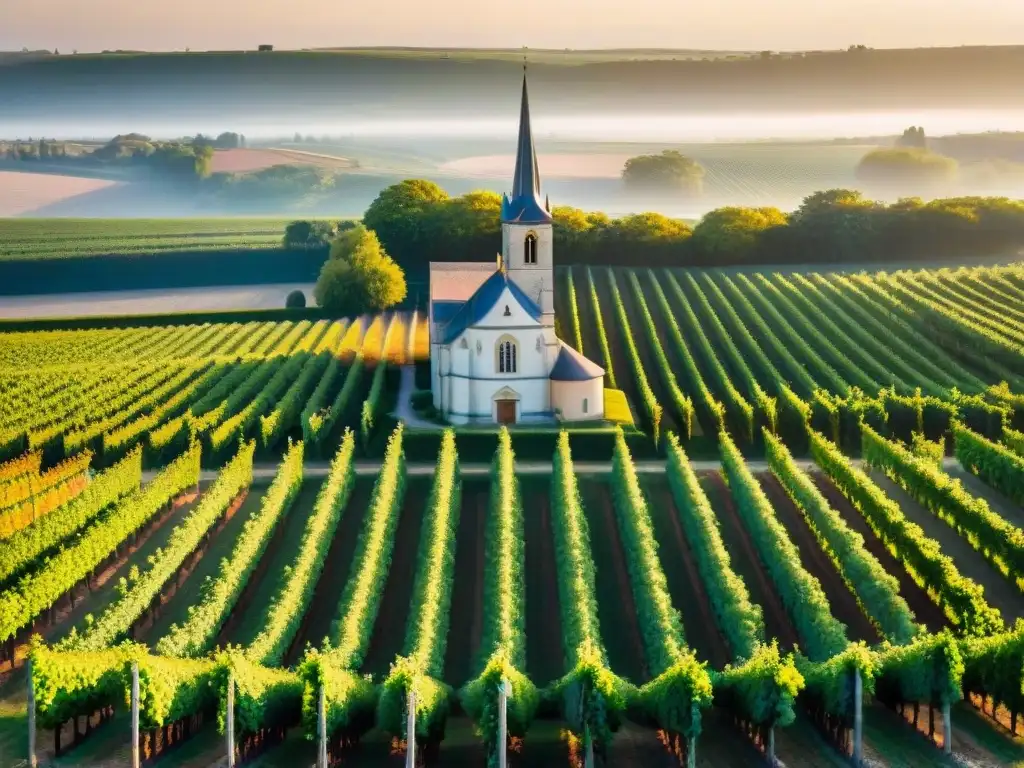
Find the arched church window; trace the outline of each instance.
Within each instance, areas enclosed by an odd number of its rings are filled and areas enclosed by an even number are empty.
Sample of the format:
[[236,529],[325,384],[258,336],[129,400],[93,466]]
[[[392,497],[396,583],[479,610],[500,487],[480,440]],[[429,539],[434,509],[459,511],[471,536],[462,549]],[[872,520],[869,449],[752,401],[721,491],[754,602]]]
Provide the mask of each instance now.
[[526,237],[524,247],[524,262],[527,264],[537,264],[537,247],[538,245],[537,236],[531,232]]
[[508,336],[503,336],[497,341],[496,352],[496,366],[499,373],[517,373],[517,344],[515,340]]

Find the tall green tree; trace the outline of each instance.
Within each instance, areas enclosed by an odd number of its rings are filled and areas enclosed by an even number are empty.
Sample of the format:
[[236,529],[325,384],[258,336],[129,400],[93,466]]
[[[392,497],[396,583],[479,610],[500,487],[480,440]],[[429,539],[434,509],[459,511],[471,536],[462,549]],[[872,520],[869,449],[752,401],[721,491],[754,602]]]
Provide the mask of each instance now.
[[331,255],[322,267],[314,292],[318,305],[334,313],[352,315],[381,311],[401,302],[406,296],[407,286],[403,270],[387,255],[375,233],[360,225],[346,230],[332,243]]

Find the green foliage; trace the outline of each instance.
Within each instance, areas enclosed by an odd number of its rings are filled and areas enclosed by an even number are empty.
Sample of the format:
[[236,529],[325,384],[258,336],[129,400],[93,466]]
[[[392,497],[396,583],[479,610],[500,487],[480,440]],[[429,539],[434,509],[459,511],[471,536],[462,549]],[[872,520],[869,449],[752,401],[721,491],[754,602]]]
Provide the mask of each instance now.
[[33,565],[39,558],[96,518],[113,503],[139,488],[142,480],[141,450],[134,450],[117,464],[96,476],[82,493],[69,502],[39,518],[32,524],[15,532],[9,537],[0,542],[0,584]]
[[[216,706],[215,690],[211,684],[215,667],[214,662],[206,659],[200,660],[168,658],[146,654],[139,656],[139,693],[140,707],[139,716],[140,728],[145,730],[159,728],[182,719],[202,713],[212,712]],[[125,690],[131,691],[131,665],[122,666],[122,679]]]
[[572,341],[572,345],[579,353],[584,354],[583,341],[575,285],[573,277],[572,268],[568,267],[566,275],[566,282],[569,306],[571,314]]
[[363,401],[360,413],[359,434],[364,448],[368,445],[373,433],[376,422],[383,404],[384,385],[387,368],[387,363],[382,359],[376,363],[373,376],[367,398]]
[[899,584],[865,548],[863,537],[849,527],[841,515],[833,509],[817,488],[809,475],[798,467],[786,446],[776,437],[764,430],[764,438],[769,466],[804,517],[825,552],[830,558],[864,612],[884,637],[899,645],[909,643],[921,630],[905,600],[899,593]]
[[853,643],[840,653],[818,663],[813,663],[798,655],[795,659],[806,686],[801,696],[802,703],[817,717],[825,715],[833,722],[848,728],[853,726],[855,710],[854,674],[860,674],[864,692],[870,694],[874,688],[874,680],[877,669],[877,656],[862,643]]
[[497,768],[498,762],[497,738],[498,730],[498,687],[507,681],[512,691],[506,705],[506,723],[507,733],[510,738],[521,738],[525,736],[540,703],[540,696],[534,684],[512,664],[503,649],[492,654],[481,674],[466,685],[460,696],[462,705],[474,722],[480,735],[486,746],[488,758],[488,768]]
[[605,376],[607,385],[613,389],[618,389],[613,364],[599,300],[591,270],[587,267],[586,272],[591,304],[597,328],[599,342],[601,349],[601,362],[606,372]]
[[[655,443],[657,444],[659,438],[662,407],[648,381],[644,366],[634,341],[629,320],[617,286],[617,282],[613,271],[607,269],[606,274],[610,288],[620,333],[626,344],[629,359],[633,369],[634,378],[638,387]],[[692,414],[692,404],[679,389],[677,384],[673,389],[668,385],[680,414]],[[669,378],[674,384],[674,378],[663,351],[659,359],[661,372],[668,384]],[[652,338],[656,337],[656,332],[653,328],[653,323],[648,312],[645,319],[645,323]],[[689,433],[690,425],[690,418],[685,418],[684,423]]]
[[694,229],[690,245],[704,263],[712,264],[723,263],[746,263],[754,259],[759,241],[765,231],[775,227],[787,226],[787,216],[775,207],[752,208],[742,207],[726,207],[716,209],[705,215]]
[[834,618],[819,581],[803,568],[798,550],[792,542],[786,530],[777,519],[770,503],[728,434],[723,432],[719,437],[723,468],[740,517],[746,525],[761,560],[769,574],[811,660],[824,661],[845,649],[848,645],[844,626]]
[[[322,379],[321,384],[311,397],[304,411],[303,422],[304,439],[308,440],[312,445],[318,445],[329,438],[338,422],[346,418],[365,371],[364,361],[361,353],[357,353],[347,371],[343,385],[328,408],[316,408],[326,397],[327,386]],[[340,374],[340,362],[337,368],[333,362],[324,379],[335,369]]]
[[[957,479],[951,477],[928,461],[920,459],[900,444],[887,440],[865,424],[863,431],[863,456],[868,465],[880,468],[922,504],[960,533],[994,565],[1015,580],[1024,579],[1024,533],[991,510],[985,501],[968,493]],[[968,443],[970,436],[962,429],[956,433],[964,456],[977,457],[975,444]]]
[[1002,438],[1003,444],[1019,457],[1024,457],[1024,433],[1013,429],[1009,427],[1004,427]]
[[693,653],[688,650],[677,658],[673,664],[639,690],[639,696],[647,713],[663,730],[687,738],[695,738],[701,733],[701,711],[710,707],[713,699],[712,681],[705,664],[698,662]]
[[368,229],[376,232],[387,251],[404,260],[409,256],[428,247],[432,233],[429,227],[425,226],[428,216],[449,200],[448,194],[434,182],[414,179],[403,181],[382,190],[364,213],[363,222]]
[[906,185],[915,192],[919,192],[931,185],[944,184],[955,179],[958,171],[958,163],[954,159],[931,152],[919,146],[872,150],[862,158],[856,170],[857,178],[861,181],[869,184],[898,185]]
[[[285,229],[283,240],[283,248],[326,248],[338,230],[337,224],[323,220],[298,220],[288,223]],[[301,306],[305,306],[304,297],[303,302]]]
[[[954,452],[961,465],[984,480],[989,485],[999,491],[1018,504],[1024,504],[1024,459],[1013,451],[998,443],[989,440],[969,429],[959,422],[955,422],[952,427],[954,439]],[[1004,442],[1007,435],[1004,431]]]
[[88,575],[113,552],[131,534],[147,523],[180,493],[198,484],[200,468],[200,447],[194,443],[189,450],[169,465],[150,482],[137,491],[123,498],[102,520],[88,528],[84,533],[46,562],[42,568],[20,580],[16,585],[0,593],[0,641],[13,637],[17,631]]
[[960,641],[960,651],[964,665],[962,689],[965,694],[974,694],[991,698],[993,708],[1003,704],[1011,713],[1021,713],[1024,709],[1024,687],[1021,682],[1024,677],[1024,622],[1019,620],[1012,631],[992,635],[988,637],[977,637],[965,638]]
[[355,478],[353,459],[355,448],[355,435],[347,429],[325,480],[321,486],[303,532],[296,557],[283,574],[265,613],[265,618],[261,631],[245,650],[245,656],[255,662],[267,665],[276,665],[280,663],[295,635],[312,599],[317,580],[323,569],[332,538],[350,497]]
[[335,738],[339,735],[357,737],[373,727],[377,696],[377,690],[369,676],[360,676],[331,662],[329,651],[309,650],[298,667],[298,672],[303,681],[302,716],[303,729],[308,739],[312,740],[317,737],[318,706],[320,690],[324,690],[326,723],[326,730],[329,738]]
[[670,433],[666,445],[667,460],[666,473],[684,531],[695,557],[702,580],[717,619],[718,626],[729,645],[733,657],[739,660],[751,659],[765,639],[763,618],[760,606],[752,603],[746,586],[742,579],[732,568],[730,556],[723,543],[717,517],[677,437]]
[[285,308],[290,309],[300,309],[306,307],[306,298],[304,292],[300,290],[294,290],[289,292],[285,300]]
[[110,646],[119,638],[128,633],[134,624],[153,603],[166,583],[173,578],[186,559],[194,552],[208,533],[229,507],[252,483],[252,467],[255,444],[251,442],[242,446],[236,456],[226,464],[211,487],[203,494],[199,503],[186,517],[175,526],[166,545],[151,556],[146,572],[132,581],[128,590],[105,609],[98,619],[91,623],[82,634],[69,636],[59,647],[76,650],[100,650]]
[[213,659],[215,665],[210,682],[218,703],[218,727],[222,734],[226,727],[228,681],[234,684],[234,731],[236,738],[259,733],[262,729],[288,728],[297,724],[300,718],[304,686],[301,678],[295,671],[265,667],[252,661],[236,649],[229,648],[214,654]]
[[953,625],[963,634],[984,636],[1000,630],[1003,625],[999,612],[984,600],[982,587],[972,580],[961,575],[951,558],[943,554],[935,541],[926,537],[921,528],[907,519],[897,503],[893,501],[862,471],[851,463],[836,446],[813,430],[810,434],[811,451],[816,462],[841,492],[864,517],[871,528],[903,564],[914,579],[941,606]]
[[299,442],[289,447],[268,490],[262,497],[260,510],[245,521],[229,556],[221,561],[212,577],[203,584],[200,597],[196,604],[190,606],[185,623],[172,625],[170,630],[156,645],[157,652],[167,656],[197,656],[208,650],[224,621],[248,582],[281,519],[287,515],[291,505],[301,486],[303,474],[303,444]]
[[324,264],[314,289],[314,295],[319,306],[331,312],[344,315],[355,315],[383,310],[403,300],[407,290],[404,272],[393,259],[388,256],[374,232],[360,226],[344,232],[332,246],[331,257]]
[[944,441],[942,439],[935,441],[931,441],[921,432],[912,432],[910,447],[914,455],[931,463],[941,469],[945,453]]
[[714,703],[741,721],[763,729],[789,725],[795,720],[794,702],[805,685],[805,680],[795,665],[793,653],[783,657],[779,651],[776,640],[769,645],[758,645],[750,657],[737,666],[729,665],[721,672],[714,675]]
[[643,155],[630,158],[626,161],[622,174],[623,180],[629,188],[662,192],[679,192],[690,195],[700,195],[705,171],[700,164],[675,150],[665,150],[657,155]]
[[301,417],[301,410],[307,402],[313,388],[322,378],[326,369],[334,358],[328,352],[323,352],[318,355],[308,358],[284,394],[277,400],[273,410],[259,417],[260,427],[259,431],[261,444],[266,449],[276,448],[283,437],[298,425]]
[[438,744],[443,738],[450,707],[450,688],[438,680],[425,674],[422,666],[417,660],[399,657],[392,665],[389,675],[382,685],[377,705],[377,724],[382,730],[408,742],[409,736],[407,729],[408,697],[409,691],[415,691],[416,701],[415,740],[421,744]]
[[389,439],[383,462],[366,511],[363,527],[358,540],[349,575],[330,634],[333,645],[325,657],[326,663],[339,669],[359,669],[367,650],[387,577],[399,515],[405,490],[405,459],[402,449],[403,427],[400,423]]
[[891,707],[906,702],[925,702],[937,706],[961,700],[961,681],[964,674],[964,660],[957,641],[950,632],[944,631],[934,635],[923,635],[910,645],[884,647],[880,649],[875,691],[876,698]]

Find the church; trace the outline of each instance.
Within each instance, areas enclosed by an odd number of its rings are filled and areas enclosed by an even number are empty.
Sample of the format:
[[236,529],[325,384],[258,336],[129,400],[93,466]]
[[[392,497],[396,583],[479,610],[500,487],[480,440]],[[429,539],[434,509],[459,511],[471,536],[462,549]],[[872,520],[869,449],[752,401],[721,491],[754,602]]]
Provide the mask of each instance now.
[[527,83],[524,75],[516,162],[511,196],[503,195],[501,216],[502,252],[495,262],[431,262],[429,318],[433,404],[444,419],[453,424],[488,423],[504,424],[596,420],[604,419],[604,370],[555,336],[552,214],[549,201],[542,201],[538,166],[531,127]]

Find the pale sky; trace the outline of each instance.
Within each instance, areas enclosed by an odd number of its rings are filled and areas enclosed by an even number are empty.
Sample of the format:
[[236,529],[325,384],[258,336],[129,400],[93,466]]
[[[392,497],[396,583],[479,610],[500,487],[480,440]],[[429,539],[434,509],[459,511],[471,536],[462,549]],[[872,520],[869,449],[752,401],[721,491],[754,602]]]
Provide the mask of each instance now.
[[62,52],[110,49],[193,50],[252,48],[266,42],[279,48],[377,46],[587,48],[642,47],[759,50],[835,49],[858,43],[880,48],[1024,43],[1024,0],[701,0],[379,0],[371,3],[346,0],[13,0],[0,0],[0,6],[11,2],[10,12],[0,15],[0,50],[59,48]]

